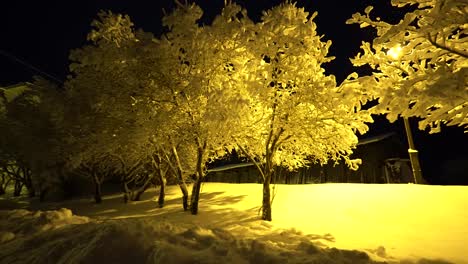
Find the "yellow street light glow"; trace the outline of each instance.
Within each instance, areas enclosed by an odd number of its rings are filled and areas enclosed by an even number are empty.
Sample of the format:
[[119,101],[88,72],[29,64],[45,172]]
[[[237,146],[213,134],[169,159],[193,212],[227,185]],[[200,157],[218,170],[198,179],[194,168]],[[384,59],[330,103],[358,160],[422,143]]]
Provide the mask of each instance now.
[[397,59],[400,57],[402,49],[402,48],[399,44],[391,48],[387,51],[387,55],[396,60]]

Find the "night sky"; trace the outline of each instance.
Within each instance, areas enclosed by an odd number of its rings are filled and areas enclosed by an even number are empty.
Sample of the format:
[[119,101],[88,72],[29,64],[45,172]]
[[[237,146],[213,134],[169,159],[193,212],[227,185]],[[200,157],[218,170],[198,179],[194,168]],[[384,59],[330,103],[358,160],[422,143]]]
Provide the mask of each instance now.
[[[2,32],[0,66],[2,70],[0,85],[4,85],[23,81],[36,73],[7,56],[12,55],[61,80],[65,79],[67,72],[69,49],[78,48],[86,43],[86,35],[91,29],[90,24],[100,10],[110,10],[116,13],[124,13],[130,16],[136,27],[159,35],[162,31],[161,20],[163,14],[162,9],[171,10],[174,6],[174,0],[131,1],[102,0],[98,1],[3,1],[0,5],[0,32]],[[328,72],[336,75],[338,80],[342,80],[353,70],[348,59],[359,51],[359,47],[362,40],[371,40],[373,31],[359,29],[359,25],[346,25],[345,21],[354,13],[363,10],[366,6],[377,3],[381,5],[375,11],[384,18],[398,21],[402,14],[399,10],[383,4],[387,1],[374,1],[370,0],[360,1],[321,0],[313,1],[298,1],[297,5],[305,8],[310,12],[318,11],[317,23],[319,34],[324,35],[325,40],[332,40],[333,44],[330,51],[330,55],[335,56],[335,61],[326,66]],[[259,20],[262,10],[268,9],[282,2],[281,0],[239,0],[236,2],[247,8],[250,17],[255,20]],[[195,1],[202,7],[205,12],[202,23],[208,24],[221,9],[224,4],[224,0]]]
[[[61,82],[66,78],[68,70],[68,56],[70,49],[78,48],[86,44],[86,35],[91,29],[90,24],[100,10],[110,10],[116,13],[128,14],[137,28],[159,35],[163,30],[161,26],[162,9],[171,10],[174,6],[174,0],[119,1],[115,0],[74,1],[23,1],[0,1],[0,87],[30,80],[33,75],[38,75]],[[332,44],[329,55],[337,57],[334,61],[325,66],[327,72],[336,76],[339,83],[351,72],[367,73],[366,69],[353,69],[348,59],[356,54],[362,41],[371,41],[373,36],[372,28],[360,29],[358,25],[346,25],[345,22],[354,12],[363,11],[367,5],[375,5],[374,13],[384,20],[394,22],[399,21],[403,14],[401,10],[391,7],[389,1],[356,0],[352,1],[334,0],[297,0],[297,6],[303,7],[310,12],[319,11],[316,20],[319,34],[324,36],[324,40],[331,40]],[[452,179],[441,179],[438,172],[443,162],[459,159],[468,164],[468,135],[459,128],[445,128],[441,134],[431,135],[421,131],[416,131],[416,124],[413,123],[416,147],[420,152],[424,175],[432,182],[441,184],[458,183],[468,184],[468,172],[463,172],[464,177],[457,176]],[[257,21],[263,11],[284,1],[279,0],[237,0],[236,2],[247,8],[249,16]],[[371,126],[370,136],[393,131],[405,137],[402,122],[390,124],[380,117],[375,124]],[[225,0],[200,0],[196,1],[205,12],[202,23],[208,24],[220,10]]]

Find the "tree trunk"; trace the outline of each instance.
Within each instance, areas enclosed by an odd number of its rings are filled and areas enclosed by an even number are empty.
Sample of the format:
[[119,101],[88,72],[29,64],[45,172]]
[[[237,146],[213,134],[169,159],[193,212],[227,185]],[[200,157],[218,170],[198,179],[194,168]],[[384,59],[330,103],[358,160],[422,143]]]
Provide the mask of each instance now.
[[33,186],[28,184],[27,187],[26,185],[28,191],[28,195],[30,198],[35,197],[35,190]]
[[150,177],[150,183],[153,183],[156,187],[157,185],[157,180],[159,180],[160,185],[160,189],[158,198],[158,202],[159,208],[163,208],[165,200],[165,189],[167,180],[166,179],[166,174],[170,167],[170,164],[167,164],[166,169],[162,168],[163,161],[160,155],[157,154],[152,156],[152,161],[153,167],[158,175],[158,179],[155,178],[157,177]]
[[141,199],[141,195],[144,193],[145,189],[141,188],[139,189],[132,195],[131,196],[131,200],[134,201],[140,201]]
[[202,181],[203,178],[199,175],[193,185],[192,190],[191,202],[190,206],[190,210],[192,215],[196,215],[198,212],[198,206],[200,195],[200,193]]
[[183,207],[184,211],[187,211],[189,206],[188,205],[188,197],[189,197],[187,188],[185,184],[186,183],[181,183],[183,184],[179,184],[180,187],[183,195],[182,200]]
[[268,221],[272,221],[271,194],[270,185],[272,178],[274,174],[273,163],[274,149],[274,145],[272,142],[272,146],[271,149],[267,148],[266,155],[266,160],[264,168],[264,174],[263,172],[264,178],[263,184],[262,211],[262,220]]
[[178,154],[176,149],[175,146],[172,146],[172,152],[176,160],[176,174],[179,186],[183,195],[182,200],[183,207],[184,211],[188,211],[188,192],[187,187],[185,183],[182,171],[182,168]]
[[127,184],[126,180],[124,179],[122,184],[123,186],[123,194],[124,192],[123,197],[124,203],[128,203],[128,202],[130,198],[129,195],[130,197],[130,191]]
[[32,180],[31,172],[28,170],[24,170],[23,172],[23,176],[24,174],[26,180],[25,181],[25,187],[26,187],[28,191],[28,195],[30,198],[35,197],[35,190],[33,185]]
[[165,176],[160,173],[160,190],[159,194],[158,201],[159,208],[163,208],[165,200],[165,192],[166,180]]
[[14,196],[17,197],[21,195],[21,190],[22,192],[23,185],[20,181],[16,180],[15,182],[14,191]]
[[9,184],[5,183],[5,179],[3,177],[5,176],[2,176],[2,181],[0,183],[0,195],[4,195],[6,192],[6,188],[8,185]]
[[153,176],[148,176],[147,180],[145,182],[135,193],[132,198],[133,201],[140,201],[141,197],[142,194],[148,189],[151,184],[152,180],[151,182]]
[[262,209],[262,220],[271,221],[272,219],[271,199],[270,185],[271,175],[265,175],[265,180],[263,184],[263,190]]
[[93,173],[93,180],[95,187],[95,191],[94,198],[96,203],[98,204],[102,202],[102,196],[101,183],[98,177],[98,176]]
[[[0,189],[0,195],[2,195],[6,193],[6,189],[11,179],[9,178],[7,179],[5,174],[4,174],[1,176]],[[3,172],[0,172],[0,173],[4,173]]]
[[41,189],[39,193],[39,200],[40,202],[44,202],[45,200],[46,195],[48,192],[49,188],[47,187],[42,189]]
[[192,215],[196,215],[198,212],[198,206],[200,195],[202,181],[205,175],[204,174],[204,162],[203,157],[206,146],[205,142],[202,147],[198,140],[197,139],[198,148],[197,153],[197,177],[195,182],[193,185],[192,190],[192,194],[190,207],[191,213]]

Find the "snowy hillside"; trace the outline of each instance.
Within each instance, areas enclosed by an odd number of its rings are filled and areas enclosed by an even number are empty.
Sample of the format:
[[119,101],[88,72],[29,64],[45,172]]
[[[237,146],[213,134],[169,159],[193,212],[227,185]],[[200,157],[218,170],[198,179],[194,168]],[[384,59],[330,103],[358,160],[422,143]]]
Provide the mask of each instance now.
[[[166,207],[159,210],[154,199],[158,189],[145,193],[142,201],[123,204],[120,194],[106,196],[102,205],[93,204],[90,199],[73,200],[60,203],[26,203],[22,201],[12,202],[0,197],[0,209],[25,208],[29,210],[1,210],[0,215],[0,263],[221,263],[417,263],[421,264],[468,263],[468,186],[372,185],[350,184],[294,185],[277,185],[273,209],[273,222],[258,221],[258,211],[261,200],[261,185],[207,183],[203,185],[199,215],[193,216],[181,210],[179,190],[174,186],[169,186]],[[36,210],[56,210],[46,212]]]

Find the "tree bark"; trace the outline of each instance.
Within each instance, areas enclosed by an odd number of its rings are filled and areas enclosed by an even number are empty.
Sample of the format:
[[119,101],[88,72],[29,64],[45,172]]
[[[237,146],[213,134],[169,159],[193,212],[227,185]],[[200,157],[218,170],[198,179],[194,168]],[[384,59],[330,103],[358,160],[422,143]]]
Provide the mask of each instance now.
[[93,180],[95,187],[95,191],[94,198],[96,203],[98,204],[102,202],[102,196],[101,183],[98,177],[94,172],[93,179]]
[[[11,180],[10,178],[5,178],[8,177],[4,174],[1,176],[0,189],[0,195],[2,195],[6,193],[6,189],[8,185]],[[4,173],[3,172],[0,171],[0,173]]]
[[[274,173],[273,166],[273,157],[276,149],[275,145],[279,137],[272,137],[270,132],[270,136],[267,142],[266,155],[266,160],[264,168],[264,174],[263,172],[264,177],[263,186],[262,209],[262,220],[272,221],[271,196],[270,184]],[[275,138],[270,142],[269,144],[271,138]]]
[[26,185],[28,191],[28,195],[30,198],[35,197],[35,190],[33,186],[28,184],[27,187]]
[[130,198],[129,195],[130,197],[130,191],[127,184],[126,179],[124,178],[122,183],[123,189],[123,197],[124,203],[128,203],[128,202]]
[[28,191],[28,195],[30,198],[35,197],[35,190],[32,182],[32,178],[31,171],[28,169],[23,169],[23,174],[25,179],[25,183],[24,184]]
[[272,216],[271,201],[270,182],[271,174],[269,174],[265,179],[264,183],[263,184],[263,188],[262,207],[262,220],[271,221],[272,221]]
[[190,210],[192,215],[197,215],[198,213],[198,207],[200,195],[201,186],[203,177],[198,176],[192,188],[192,194],[191,199]]
[[134,196],[132,198],[133,201],[140,201],[141,197],[142,194],[148,189],[151,184],[152,178],[153,176],[150,175],[142,186],[136,191]]
[[20,181],[16,180],[15,182],[14,191],[14,196],[17,197],[21,195],[21,190],[22,192],[23,185]]
[[159,208],[163,208],[165,200],[165,192],[166,180],[165,178],[161,178],[160,189],[158,200],[158,202]]
[[206,146],[205,142],[202,147],[198,141],[197,160],[197,178],[192,188],[192,193],[191,202],[190,206],[191,214],[194,215],[198,214],[198,206],[202,181],[204,177],[204,170],[203,165],[204,167],[203,161],[204,163],[203,157]]
[[[157,174],[160,185],[160,190],[158,198],[158,202],[159,208],[163,208],[165,200],[165,190],[167,179],[166,181],[166,176],[167,172],[170,168],[169,161],[166,161],[167,163],[166,169],[163,169],[162,165],[163,163],[163,159],[161,158],[161,154],[157,154],[152,156],[152,164],[154,169]],[[157,184],[156,177],[150,177],[150,182],[157,186]]]
[[165,172],[159,165],[159,172],[160,190],[158,200],[158,202],[159,208],[163,208],[165,200],[165,189],[167,181],[166,178],[167,169]]
[[181,183],[183,184],[179,184],[180,187],[183,194],[182,201],[184,211],[187,211],[189,206],[188,203],[188,197],[189,197],[187,188],[185,184],[186,183]]
[[187,211],[189,206],[188,205],[188,192],[187,187],[185,183],[182,171],[182,167],[180,161],[177,150],[174,145],[173,147],[172,145],[172,155],[173,153],[175,160],[176,158],[176,173],[179,187],[180,187],[183,196],[182,198],[182,202],[184,211]]
[[44,202],[49,189],[48,187],[41,189],[39,195],[39,200],[40,202]]

